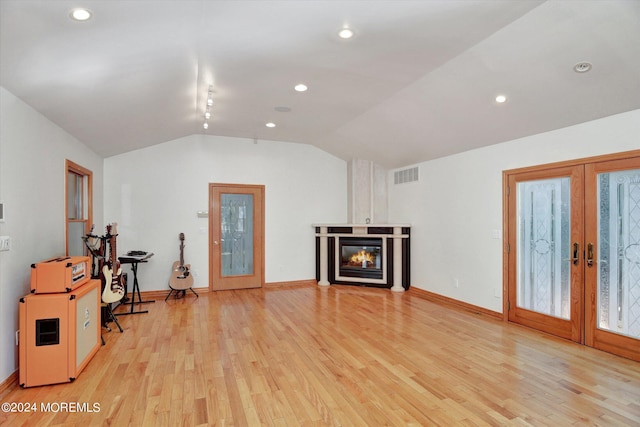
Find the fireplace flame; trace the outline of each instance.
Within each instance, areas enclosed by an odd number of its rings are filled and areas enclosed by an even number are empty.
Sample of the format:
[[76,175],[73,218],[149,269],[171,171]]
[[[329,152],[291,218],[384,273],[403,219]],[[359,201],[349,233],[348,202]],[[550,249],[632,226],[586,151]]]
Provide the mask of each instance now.
[[366,266],[366,263],[373,263],[374,261],[373,257],[371,253],[364,250],[361,250],[357,253],[352,255],[350,259],[350,264],[353,265],[359,265]]

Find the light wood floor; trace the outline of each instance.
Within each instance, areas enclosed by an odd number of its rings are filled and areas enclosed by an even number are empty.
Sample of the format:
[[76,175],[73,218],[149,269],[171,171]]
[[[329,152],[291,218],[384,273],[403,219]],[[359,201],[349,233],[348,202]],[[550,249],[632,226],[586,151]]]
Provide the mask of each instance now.
[[117,426],[176,426],[180,425],[279,426],[531,425],[536,426],[595,425],[640,425],[640,364],[500,321],[441,306],[409,293],[400,295],[377,289],[342,286],[323,288],[309,286],[220,292],[144,305],[149,314],[119,317],[125,332],[105,332],[106,343],[73,383],[22,389],[15,387],[2,396],[2,402],[43,403],[77,402],[99,405],[99,413],[62,413],[0,414],[1,425],[66,426],[112,425]]

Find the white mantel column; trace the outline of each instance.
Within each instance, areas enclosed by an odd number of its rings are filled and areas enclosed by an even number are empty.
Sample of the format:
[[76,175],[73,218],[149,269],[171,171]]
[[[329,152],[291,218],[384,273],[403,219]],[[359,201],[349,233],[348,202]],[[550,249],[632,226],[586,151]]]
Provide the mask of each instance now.
[[328,280],[328,238],[327,233],[329,228],[323,225],[320,229],[320,247],[319,249],[320,253],[319,255],[320,259],[319,263],[320,273],[320,280],[318,281],[318,285],[323,286],[329,286],[330,284]]
[[402,227],[393,227],[393,235],[394,233],[393,242],[393,284],[390,290],[394,292],[404,292],[404,288],[402,285],[402,259],[403,255],[402,248]]

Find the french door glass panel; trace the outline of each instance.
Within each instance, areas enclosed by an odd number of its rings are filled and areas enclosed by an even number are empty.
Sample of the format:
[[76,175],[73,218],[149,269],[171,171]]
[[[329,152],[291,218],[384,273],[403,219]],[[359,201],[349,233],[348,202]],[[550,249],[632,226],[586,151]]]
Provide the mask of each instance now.
[[254,273],[254,267],[253,262],[254,258],[253,237],[254,226],[253,221],[254,214],[253,195],[249,194],[238,194],[222,193],[221,198],[221,273],[223,277],[250,275]]
[[563,319],[571,319],[571,240],[570,177],[556,178],[521,182],[517,184],[518,205],[517,244],[518,249],[517,306],[528,310]]
[[635,169],[606,173],[600,173],[597,178],[598,190],[598,258],[597,328],[635,338],[640,338],[640,169]]

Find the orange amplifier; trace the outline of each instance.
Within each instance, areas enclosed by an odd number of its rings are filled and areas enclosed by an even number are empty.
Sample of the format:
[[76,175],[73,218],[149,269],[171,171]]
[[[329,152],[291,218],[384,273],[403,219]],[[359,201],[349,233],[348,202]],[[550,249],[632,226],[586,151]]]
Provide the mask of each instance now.
[[19,383],[21,387],[28,387],[61,383],[73,381],[87,365],[101,346],[100,306],[101,302],[101,280],[89,280],[87,283],[68,293],[46,294],[30,294],[20,299],[19,310],[20,333],[19,338]]
[[65,257],[55,258],[37,263],[31,265],[31,292],[36,294],[45,293],[62,293],[69,292],[87,282],[90,278],[91,269],[89,256],[73,256],[71,257]]

